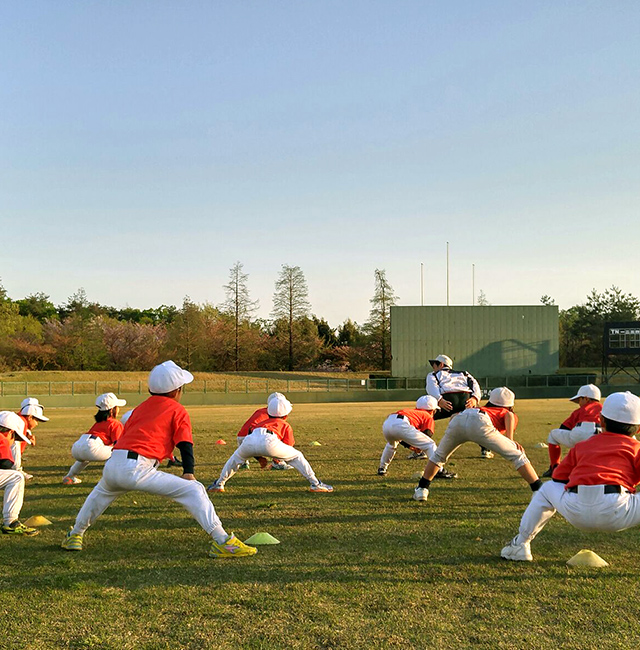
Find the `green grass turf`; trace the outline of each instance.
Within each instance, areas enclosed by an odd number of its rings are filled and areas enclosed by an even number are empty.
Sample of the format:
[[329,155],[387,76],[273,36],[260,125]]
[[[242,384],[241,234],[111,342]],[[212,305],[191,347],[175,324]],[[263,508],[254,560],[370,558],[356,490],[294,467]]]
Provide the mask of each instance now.
[[[613,535],[583,533],[556,516],[533,544],[534,563],[509,563],[499,558],[500,547],[514,535],[531,491],[503,459],[480,460],[478,447],[468,443],[457,452],[449,466],[461,475],[457,481],[435,482],[428,503],[413,502],[414,473],[422,469],[423,461],[409,461],[402,447],[385,478],[375,475],[384,442],[380,429],[385,416],[406,403],[297,405],[290,417],[298,443],[321,479],[336,486],[334,494],[312,494],[297,472],[260,471],[255,462],[228,482],[226,493],[211,496],[226,529],[245,539],[255,532],[269,531],[282,544],[262,547],[254,558],[214,560],[207,558],[208,537],[179,505],[159,497],[132,492],[118,499],[85,535],[85,551],[78,553],[63,552],[58,546],[87,494],[100,477],[101,465],[93,465],[83,474],[84,484],[67,488],[60,482],[71,462],[70,445],[92,422],[93,409],[47,409],[51,420],[38,428],[38,446],[25,454],[25,468],[37,477],[28,486],[22,516],[44,515],[54,522],[34,538],[0,537],[0,637],[3,648],[306,648],[402,648],[581,649],[636,648],[640,639],[638,529]],[[189,408],[194,426],[197,477],[207,485],[235,447],[235,432],[253,409],[245,406]],[[518,402],[519,437],[540,473],[547,467],[547,451],[532,448],[572,410],[566,399]],[[594,570],[567,567],[566,560],[582,548],[590,548],[610,562],[610,568]],[[441,437],[445,424],[437,424],[436,438]],[[227,440],[227,446],[214,445],[218,437]]]

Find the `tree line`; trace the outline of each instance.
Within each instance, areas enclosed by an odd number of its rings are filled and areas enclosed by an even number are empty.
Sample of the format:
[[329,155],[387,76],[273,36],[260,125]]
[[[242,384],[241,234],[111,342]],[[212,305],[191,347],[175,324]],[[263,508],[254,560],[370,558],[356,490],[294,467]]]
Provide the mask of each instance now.
[[[390,309],[398,300],[383,270],[376,269],[369,318],[362,326],[350,319],[333,329],[325,319],[312,314],[305,277],[300,267],[283,265],[275,283],[272,310],[269,319],[255,318],[259,301],[251,299],[247,275],[238,261],[230,270],[223,304],[195,303],[187,296],[180,307],[163,305],[155,308],[141,309],[129,307],[118,309],[90,301],[84,289],[80,288],[62,305],[54,305],[47,294],[37,293],[13,301],[0,282],[0,370],[32,369],[91,370],[144,370],[169,357],[193,371],[310,370],[388,370],[391,360]],[[597,367],[601,364],[604,324],[609,321],[640,321],[640,299],[613,286],[601,293],[592,289],[585,302],[559,312],[560,367]],[[540,301],[547,305],[555,304],[553,298],[545,294]],[[484,295],[478,306],[489,305]]]
[[13,301],[0,283],[0,370],[30,369],[35,370],[144,370],[167,358],[171,358],[181,365],[194,371],[307,370],[361,370],[388,369],[390,365],[390,307],[398,302],[384,270],[375,269],[371,313],[363,326],[349,319],[334,329],[326,320],[311,313],[306,280],[301,267],[283,265],[275,284],[272,310],[269,319],[255,318],[259,302],[251,299],[247,275],[238,261],[230,270],[228,282],[224,285],[225,299],[221,305],[195,303],[186,295],[180,307],[162,305],[156,308],[140,309],[127,307],[118,309],[90,301],[84,289],[80,288],[64,304],[56,306],[45,293],[39,292]]

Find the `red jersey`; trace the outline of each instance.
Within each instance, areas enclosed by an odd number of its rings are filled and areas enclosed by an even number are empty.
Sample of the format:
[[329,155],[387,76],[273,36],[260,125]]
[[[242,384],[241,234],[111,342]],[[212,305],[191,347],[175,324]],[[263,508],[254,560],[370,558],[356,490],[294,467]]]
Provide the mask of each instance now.
[[434,431],[434,419],[432,414],[424,410],[418,409],[405,409],[397,412],[398,415],[401,415],[406,417],[414,428],[422,432],[430,431],[432,434]]
[[264,428],[274,433],[285,445],[294,446],[295,442],[291,425],[282,418],[271,417],[260,423],[259,427],[253,427],[252,430],[258,428]]
[[[483,406],[485,407],[479,408],[480,412],[485,413],[490,418],[492,423],[496,430],[503,434],[506,432],[506,422],[505,424],[506,413],[510,412],[507,408],[494,406],[490,407]],[[518,423],[518,418],[515,413],[511,412],[515,419],[514,431]]]
[[0,460],[8,460],[13,463],[15,459],[11,450],[12,441],[7,435],[0,433]]
[[603,431],[603,432],[575,445],[554,471],[553,478],[562,481],[568,480],[567,488],[582,485],[619,485],[631,492],[635,492],[635,487],[640,481],[640,442],[626,435]]
[[574,411],[561,425],[570,430],[574,428],[579,424],[583,422],[590,422],[598,424],[600,423],[600,416],[602,408],[602,404],[598,401],[590,402]]
[[261,423],[270,418],[266,407],[256,410],[244,424],[236,436],[240,437],[244,437],[248,435],[249,431],[259,427]]
[[107,420],[95,423],[88,432],[88,435],[93,435],[99,437],[105,445],[110,446],[114,445],[120,437],[124,429],[124,425],[119,421],[113,418],[108,418]]
[[124,427],[124,432],[113,448],[134,451],[145,457],[155,459],[160,462],[170,457],[179,442],[193,442],[190,418],[185,408],[175,400],[161,395],[153,395],[136,407]]

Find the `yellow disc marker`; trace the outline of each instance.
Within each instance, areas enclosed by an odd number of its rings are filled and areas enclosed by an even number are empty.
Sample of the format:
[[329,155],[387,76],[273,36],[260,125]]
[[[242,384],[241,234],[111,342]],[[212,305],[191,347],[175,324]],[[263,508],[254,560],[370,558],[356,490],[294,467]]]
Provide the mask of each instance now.
[[591,550],[583,549],[567,561],[567,564],[571,566],[584,566],[598,568],[610,566],[607,562]]
[[45,517],[38,515],[29,518],[22,523],[25,525],[31,527],[37,527],[49,525],[53,523]]

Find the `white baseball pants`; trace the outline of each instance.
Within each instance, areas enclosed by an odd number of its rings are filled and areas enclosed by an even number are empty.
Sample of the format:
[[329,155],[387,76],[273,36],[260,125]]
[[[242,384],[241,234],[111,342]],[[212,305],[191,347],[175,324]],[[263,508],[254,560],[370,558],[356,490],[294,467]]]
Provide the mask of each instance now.
[[516,470],[530,462],[525,453],[518,448],[515,442],[496,430],[488,416],[473,407],[453,416],[444,434],[430,460],[439,466],[442,467],[459,446],[466,442],[471,441],[500,455],[511,463]]
[[74,477],[84,471],[91,461],[106,461],[111,457],[112,451],[112,447],[104,444],[102,440],[98,437],[93,437],[88,434],[84,434],[72,445],[71,452],[76,461],[67,474],[68,477]]
[[382,426],[382,432],[387,443],[382,453],[379,467],[386,469],[394,458],[399,442],[403,441],[432,455],[436,449],[436,443],[431,437],[412,426],[406,416],[399,418],[397,414],[392,414],[387,417]]
[[4,489],[3,504],[3,521],[4,525],[8,525],[19,518],[20,512],[23,504],[25,483],[25,479],[22,471],[2,469],[0,472],[0,489]]
[[589,422],[585,422],[579,424],[571,430],[565,429],[554,429],[550,431],[548,438],[548,443],[571,448],[579,442],[586,440],[596,434],[597,429],[595,423]]
[[283,460],[293,467],[313,485],[319,482],[312,468],[302,453],[293,447],[284,443],[274,434],[263,428],[256,428],[244,440],[225,464],[217,481],[218,486],[224,486],[227,480],[233,476],[245,461],[255,456],[275,457]]
[[640,524],[640,496],[626,492],[605,494],[603,485],[589,486],[578,486],[578,493],[567,492],[563,483],[549,481],[533,494],[529,505],[523,514],[516,543],[520,544],[532,541],[557,511],[570,523],[577,528],[587,531],[598,531],[617,532]]
[[177,476],[157,470],[158,461],[140,456],[136,459],[127,458],[128,450],[114,450],[111,457],[105,464],[102,478],[90,493],[78,514],[72,532],[76,534],[83,534],[117,497],[129,491],[141,491],[168,497],[184,506],[205,531],[219,542],[226,540],[227,536],[203,485],[197,481],[186,480]]

